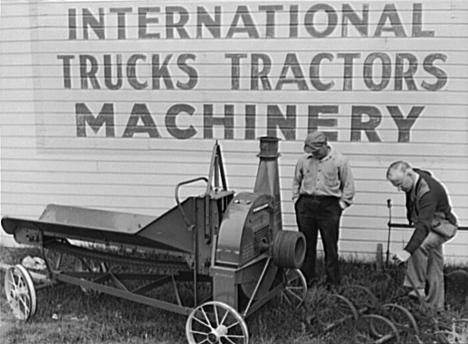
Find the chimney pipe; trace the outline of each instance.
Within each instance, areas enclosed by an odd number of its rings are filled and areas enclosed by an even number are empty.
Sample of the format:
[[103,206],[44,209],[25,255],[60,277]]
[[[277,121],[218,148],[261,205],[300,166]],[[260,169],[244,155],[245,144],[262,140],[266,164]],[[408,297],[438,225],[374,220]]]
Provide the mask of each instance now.
[[273,232],[274,236],[280,231],[282,230],[281,205],[281,201],[279,177],[278,158],[280,155],[278,152],[278,142],[280,139],[276,137],[266,136],[260,138],[260,153],[257,155],[260,159],[257,175],[254,188],[254,193],[264,193],[272,195],[275,199],[274,210],[274,217]]

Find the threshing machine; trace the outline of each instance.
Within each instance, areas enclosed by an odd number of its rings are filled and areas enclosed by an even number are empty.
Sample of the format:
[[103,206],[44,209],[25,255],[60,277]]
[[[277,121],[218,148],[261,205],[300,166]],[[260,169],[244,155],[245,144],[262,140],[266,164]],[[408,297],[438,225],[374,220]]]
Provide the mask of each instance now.
[[[278,137],[261,137],[260,142],[259,165],[253,192],[236,192],[228,190],[220,145],[216,142],[213,148],[208,177],[199,177],[179,183],[175,189],[175,207],[158,217],[52,204],[48,205],[38,220],[4,217],[1,223],[6,233],[12,234],[18,243],[41,248],[47,267],[48,283],[39,284],[21,264],[8,268],[5,278],[5,287],[8,301],[16,317],[25,320],[33,316],[36,310],[36,290],[62,283],[76,285],[86,292],[103,293],[188,316],[186,334],[189,343],[249,343],[249,333],[244,319],[277,295],[296,305],[302,303],[308,289],[300,269],[305,255],[305,237],[297,231],[283,231],[282,226],[278,163]],[[199,182],[206,183],[206,191],[201,195],[179,200],[180,187]]]

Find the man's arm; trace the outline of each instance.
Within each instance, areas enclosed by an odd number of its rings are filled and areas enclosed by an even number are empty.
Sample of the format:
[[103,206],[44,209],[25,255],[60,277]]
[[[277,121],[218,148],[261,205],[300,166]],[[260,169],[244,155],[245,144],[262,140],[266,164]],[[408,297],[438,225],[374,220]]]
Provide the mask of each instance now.
[[352,204],[355,193],[355,189],[354,180],[352,172],[351,167],[347,159],[343,157],[343,160],[340,165],[340,178],[342,193],[342,197],[340,200],[340,204],[344,210],[342,203],[344,202],[345,208],[350,206]]
[[301,184],[302,182],[302,165],[301,160],[300,158],[296,164],[296,165],[293,177],[292,186],[292,199],[294,203],[296,202],[299,197]]

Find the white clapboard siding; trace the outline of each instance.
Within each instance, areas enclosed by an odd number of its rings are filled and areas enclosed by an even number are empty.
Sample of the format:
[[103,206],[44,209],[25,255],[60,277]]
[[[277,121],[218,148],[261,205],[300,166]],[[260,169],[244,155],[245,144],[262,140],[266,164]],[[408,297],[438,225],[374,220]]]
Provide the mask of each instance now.
[[[46,0],[26,1],[3,0],[0,23],[1,215],[37,219],[48,204],[55,203],[159,216],[175,205],[175,187],[180,182],[208,174],[213,145],[217,140],[221,145],[229,189],[239,192],[252,192],[258,167],[259,136],[274,135],[281,138],[279,164],[283,228],[297,230],[291,195],[291,179],[308,130],[309,114],[320,107],[329,113],[320,113],[318,129],[337,135],[331,145],[347,156],[352,166],[357,192],[353,206],[344,212],[339,250],[346,257],[374,259],[378,243],[387,251],[389,213],[395,223],[406,223],[405,197],[385,180],[386,169],[392,161],[405,160],[420,168],[430,170],[445,185],[461,226],[468,226],[468,4],[465,0],[441,1],[349,2],[332,0],[320,3],[301,1],[168,1],[155,3],[149,0],[51,1]],[[106,104],[112,108],[114,122],[110,133],[103,124],[96,133],[88,122],[81,128],[77,123],[76,104],[82,104],[95,119]],[[180,38],[180,31],[173,29],[174,38],[167,37],[165,10],[169,5],[187,9],[188,20],[184,27],[189,38]],[[468,259],[468,231],[461,232],[444,247],[448,262],[466,263]],[[197,39],[197,8],[202,8],[214,19],[215,6],[221,10],[220,38],[215,38],[205,26]],[[123,137],[136,104],[151,121],[152,138],[148,131]],[[81,13],[85,8],[98,20],[99,7],[105,12],[104,40],[89,26],[88,39],[84,38]],[[159,40],[138,38],[138,9],[142,7],[158,7],[148,17],[159,21],[147,24],[147,34],[160,34]],[[367,5],[369,14],[367,35],[361,34],[352,23],[343,21],[343,9],[351,7],[359,18]],[[160,78],[158,87],[152,84],[152,59],[157,54],[161,64],[166,59],[172,83],[171,88]],[[113,91],[105,84],[104,55],[110,59],[114,84],[118,58],[122,61],[122,86]],[[392,228],[390,250],[401,249],[411,236],[412,230]],[[274,37],[266,38],[266,12],[259,5],[277,5],[283,8],[275,13]],[[125,39],[118,39],[117,14],[110,15],[110,8],[132,8],[126,17]],[[319,81],[332,86],[327,90],[318,90],[311,73],[311,65],[318,54],[328,54],[320,62]],[[96,64],[95,79],[80,76],[80,55]],[[408,114],[419,112],[409,131],[400,133],[394,116],[403,116],[408,125]],[[307,28],[307,13],[316,5],[320,8],[308,23],[317,33],[333,28],[327,37],[313,37]],[[232,122],[227,130],[220,122],[207,129],[205,121],[212,114],[217,120],[232,112]],[[258,58],[258,70],[268,67],[268,76],[254,85],[251,62]],[[352,115],[361,109],[365,114],[358,118],[364,127],[371,118],[376,121],[375,131],[360,130]],[[188,86],[189,72],[177,60],[185,54],[191,54],[184,63],[196,71],[196,85]],[[205,192],[205,184],[199,183],[181,189],[181,197]],[[290,6],[298,7],[297,35],[291,33]],[[345,80],[344,54],[354,54],[351,75]],[[412,78],[396,78],[399,58],[405,75],[413,62]],[[233,81],[233,54],[239,54],[238,87]],[[260,37],[250,38],[244,20],[252,20]],[[15,245],[14,239],[0,229],[0,245]],[[338,18],[334,28],[326,18],[324,8],[332,9]],[[172,124],[168,122],[168,112],[177,105],[180,112]],[[66,86],[64,56],[70,56],[70,74]],[[127,65],[134,56],[135,79],[128,77]],[[281,118],[276,128],[267,128],[274,113]],[[70,29],[70,11],[76,13],[76,32]],[[190,137],[180,137],[180,130],[193,129]],[[233,23],[240,8],[249,10]],[[229,28],[238,26],[231,38],[227,37]],[[382,61],[388,62],[386,82]],[[376,34],[383,17],[382,34]],[[368,59],[378,56],[372,68]],[[255,124],[246,116],[254,112]],[[393,202],[391,210],[386,206],[389,199]],[[86,74],[91,66],[82,64]],[[136,126],[143,127],[142,116]],[[380,91],[378,84],[387,83]],[[420,23],[412,23],[419,15]],[[179,132],[174,135],[174,123]]]

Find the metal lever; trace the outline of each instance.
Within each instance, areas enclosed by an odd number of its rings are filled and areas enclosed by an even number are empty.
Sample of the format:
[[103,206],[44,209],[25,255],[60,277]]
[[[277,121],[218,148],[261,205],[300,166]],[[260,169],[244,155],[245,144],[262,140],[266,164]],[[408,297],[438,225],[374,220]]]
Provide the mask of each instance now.
[[180,202],[179,197],[179,190],[181,186],[196,182],[202,180],[203,180],[208,183],[208,179],[205,177],[199,177],[193,179],[182,182],[176,185],[175,194],[175,198],[178,206],[181,212],[185,222],[189,231],[192,231],[195,225],[194,224],[190,224],[186,217],[186,215]]
[[391,224],[392,219],[392,215],[391,211],[392,205],[392,201],[390,197],[388,200],[387,198],[387,207],[389,210],[388,230],[387,248],[386,255],[386,266],[388,266],[389,258],[390,250],[389,252],[390,246],[391,232],[392,222]]

